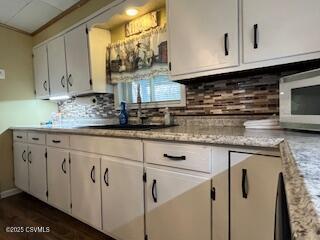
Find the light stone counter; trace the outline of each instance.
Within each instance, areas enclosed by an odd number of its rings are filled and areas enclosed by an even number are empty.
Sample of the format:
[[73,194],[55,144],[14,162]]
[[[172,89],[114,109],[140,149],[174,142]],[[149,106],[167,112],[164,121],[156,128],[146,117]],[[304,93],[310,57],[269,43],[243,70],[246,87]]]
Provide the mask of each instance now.
[[175,141],[206,144],[222,145],[231,145],[253,147],[280,148],[283,164],[283,171],[291,224],[293,235],[293,239],[302,239],[307,240],[320,239],[320,134],[305,133],[289,131],[273,130],[247,130],[241,127],[205,127],[194,125],[192,126],[180,126],[149,131],[106,130],[102,130],[81,128],[49,128],[33,126],[17,127],[11,128],[14,130],[39,131],[45,132],[75,134],[101,136],[131,138],[155,140]]

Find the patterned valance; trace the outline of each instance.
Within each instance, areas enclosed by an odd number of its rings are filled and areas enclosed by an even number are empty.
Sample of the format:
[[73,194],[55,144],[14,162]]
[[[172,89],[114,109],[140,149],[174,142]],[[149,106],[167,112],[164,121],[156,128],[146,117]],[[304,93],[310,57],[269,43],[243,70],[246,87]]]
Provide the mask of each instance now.
[[109,50],[109,71],[111,74],[111,82],[115,83],[133,81],[152,78],[158,75],[168,75],[167,38],[166,26],[158,27],[141,34],[127,38],[128,39],[111,44]]

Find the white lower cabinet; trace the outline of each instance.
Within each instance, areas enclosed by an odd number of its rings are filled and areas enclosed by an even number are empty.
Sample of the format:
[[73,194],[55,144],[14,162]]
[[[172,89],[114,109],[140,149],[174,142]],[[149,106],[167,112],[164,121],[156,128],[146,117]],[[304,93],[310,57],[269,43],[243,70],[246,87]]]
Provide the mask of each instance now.
[[29,192],[29,174],[27,157],[28,151],[28,145],[24,143],[16,142],[14,144],[14,173],[15,185],[20,189],[26,192]]
[[207,240],[211,240],[211,199],[210,192],[211,180],[208,178],[191,175],[187,173],[177,172],[174,170],[169,170],[151,167],[146,168],[147,179],[145,196],[146,200],[146,230],[149,240],[192,240],[196,239]]
[[127,161],[120,158],[108,157],[102,157],[101,164],[102,203],[103,231],[107,234],[117,239],[124,240],[144,240],[144,198],[143,175],[143,165],[142,163]]
[[71,213],[71,208],[70,203],[71,205],[70,186],[70,173],[69,156],[69,152],[66,150],[54,148],[47,148],[47,158],[48,180],[48,203],[61,210],[68,213]]
[[212,203],[212,227],[213,239],[224,240],[257,240],[269,240],[274,238],[275,212],[278,176],[281,170],[281,159],[276,154],[250,150],[219,148],[214,148],[213,153],[214,153],[213,164],[214,174],[212,182],[213,189],[215,190],[215,197]]
[[39,199],[43,201],[47,201],[47,177],[46,154],[46,146],[33,144],[29,144],[28,147],[28,152],[27,157],[29,164],[29,193]]
[[100,157],[94,155],[75,152],[70,153],[71,165],[71,189],[72,215],[82,221],[100,230],[102,225],[101,220],[101,196],[100,173]]

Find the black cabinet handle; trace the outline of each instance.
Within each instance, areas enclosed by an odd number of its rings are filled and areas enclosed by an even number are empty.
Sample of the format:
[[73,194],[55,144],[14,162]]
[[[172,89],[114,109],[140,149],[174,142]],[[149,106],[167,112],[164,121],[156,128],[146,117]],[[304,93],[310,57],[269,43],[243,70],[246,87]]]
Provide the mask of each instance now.
[[152,196],[155,203],[157,203],[157,186],[156,185],[157,183],[155,179],[153,180],[152,191]]
[[39,138],[32,138],[32,140],[37,141],[39,141]]
[[95,182],[95,166],[93,166],[91,172],[90,176],[92,181],[93,181],[94,184]]
[[186,156],[173,156],[166,154],[162,155],[166,158],[167,158],[174,161],[181,161],[186,160]]
[[18,139],[22,139],[24,137],[21,136],[17,136]]
[[28,155],[27,159],[28,157],[28,161],[31,165],[32,162],[31,157],[30,159],[31,153],[31,151],[29,151]]
[[47,85],[47,81],[44,81],[43,84],[43,88],[46,90],[44,91],[48,91]]
[[108,185],[109,187],[109,170],[107,167],[104,173],[104,181],[107,187]]
[[72,74],[69,74],[67,81],[70,86],[72,87],[72,84],[70,80],[72,76]]
[[247,169],[242,169],[242,192],[243,198],[247,198],[248,196],[248,182],[247,173]]
[[61,84],[64,89],[65,87],[65,83],[64,82],[65,76],[62,76],[61,80]]
[[258,24],[254,24],[254,49],[257,49],[258,47]]
[[26,162],[25,153],[26,155],[26,150],[24,150],[22,154],[22,158],[24,162]]
[[61,143],[61,141],[59,140],[52,140],[52,142],[58,144],[56,143]]
[[62,171],[66,174],[65,163],[66,165],[66,159],[64,159],[61,166]]
[[225,52],[225,56],[228,56],[229,54],[229,40],[228,33],[225,33],[224,38],[224,44]]

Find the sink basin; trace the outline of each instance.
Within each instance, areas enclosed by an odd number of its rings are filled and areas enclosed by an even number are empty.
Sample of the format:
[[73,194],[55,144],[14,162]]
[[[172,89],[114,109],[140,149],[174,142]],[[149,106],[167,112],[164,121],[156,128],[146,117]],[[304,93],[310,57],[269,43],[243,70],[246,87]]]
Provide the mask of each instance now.
[[134,124],[130,125],[132,124],[124,125],[114,124],[112,125],[101,125],[81,127],[82,128],[97,129],[116,130],[129,130],[144,131],[149,130],[166,128],[175,126],[177,125],[158,125],[152,124],[154,125],[137,124],[137,125]]

